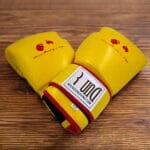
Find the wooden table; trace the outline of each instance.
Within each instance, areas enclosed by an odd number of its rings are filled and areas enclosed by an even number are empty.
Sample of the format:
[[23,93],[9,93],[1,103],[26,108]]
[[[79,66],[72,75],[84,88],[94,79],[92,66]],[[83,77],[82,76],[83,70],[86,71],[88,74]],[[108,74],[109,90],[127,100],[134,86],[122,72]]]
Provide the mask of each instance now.
[[112,100],[109,105],[98,119],[90,124],[83,133],[77,136],[72,135],[63,130],[59,124],[50,114],[38,96],[33,91],[25,81],[19,77],[13,69],[8,64],[4,56],[4,51],[7,46],[16,40],[31,34],[47,31],[57,31],[63,37],[69,40],[75,50],[85,37],[91,33],[98,30],[103,26],[109,26],[119,30],[138,45],[149,59],[150,57],[150,0],[144,0],[67,0],[0,0],[0,150],[25,150],[29,149],[38,150],[52,150],[56,149],[63,150],[119,150],[150,150],[150,63],[148,62],[147,66],[116,96]]

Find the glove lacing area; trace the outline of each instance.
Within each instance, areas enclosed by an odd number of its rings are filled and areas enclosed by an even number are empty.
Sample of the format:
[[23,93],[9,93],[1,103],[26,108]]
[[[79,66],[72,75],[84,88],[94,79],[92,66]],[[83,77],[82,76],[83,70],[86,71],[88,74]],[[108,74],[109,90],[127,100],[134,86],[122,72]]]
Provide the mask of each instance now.
[[[74,119],[74,115],[70,116],[68,113],[69,110],[63,108],[62,104],[58,103],[61,101],[57,101],[50,93],[45,90],[43,98],[45,102],[51,110],[58,120],[62,125],[65,129],[74,134],[79,134],[87,125],[91,121],[96,119],[90,111],[86,107],[85,108],[81,102],[80,104],[80,102],[77,97],[76,97],[65,89],[62,85],[54,82],[50,82],[49,86],[54,87],[63,93],[77,108],[83,115],[82,117],[78,116],[79,117],[79,121],[75,121]],[[79,64],[75,64],[85,69],[86,70],[104,86],[106,90],[109,94],[110,98],[111,97],[111,93],[109,89],[107,87],[95,74],[90,71],[85,67]],[[86,119],[88,121],[86,121],[87,123],[82,126],[79,125],[79,122],[82,122],[82,119]],[[66,124],[68,125],[63,125],[64,121],[65,123],[67,119],[68,122],[70,122]]]

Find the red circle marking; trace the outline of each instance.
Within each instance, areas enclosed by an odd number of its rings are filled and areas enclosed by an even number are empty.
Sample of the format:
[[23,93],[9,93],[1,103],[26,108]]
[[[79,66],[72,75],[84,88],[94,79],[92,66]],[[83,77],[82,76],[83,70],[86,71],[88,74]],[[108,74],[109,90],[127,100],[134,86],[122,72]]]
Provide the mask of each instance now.
[[111,39],[111,43],[114,44],[120,44],[120,41],[116,39]]
[[54,42],[50,40],[46,40],[46,43],[49,44],[54,44]]
[[121,47],[123,48],[125,52],[128,52],[128,47],[126,46]]
[[45,50],[44,49],[44,48],[43,44],[37,44],[36,46],[36,50],[41,51]]

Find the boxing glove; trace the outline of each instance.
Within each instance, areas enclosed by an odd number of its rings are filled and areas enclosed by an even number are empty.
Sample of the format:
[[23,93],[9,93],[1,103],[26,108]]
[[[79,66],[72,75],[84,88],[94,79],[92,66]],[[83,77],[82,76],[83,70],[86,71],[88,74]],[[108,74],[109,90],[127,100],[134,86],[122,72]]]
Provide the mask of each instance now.
[[43,32],[45,33],[41,33],[29,36],[17,41],[6,48],[5,52],[6,58],[10,64],[21,77],[25,78],[34,90],[41,96],[42,96],[43,91],[47,86],[48,88],[48,83],[62,70],[69,64],[71,63],[74,57],[74,52],[71,46],[66,40],[61,38],[56,32]]
[[51,109],[61,123],[63,127],[72,133],[77,134],[81,132],[88,124],[91,121],[96,119],[104,109],[110,101],[111,97],[118,93],[138,72],[142,69],[146,62],[146,58],[139,48],[124,36],[118,32],[108,27],[104,27],[99,32],[93,33],[82,42],[77,51],[75,55],[75,59],[73,63],[69,65],[57,76],[51,81],[48,88],[44,92],[43,99]]

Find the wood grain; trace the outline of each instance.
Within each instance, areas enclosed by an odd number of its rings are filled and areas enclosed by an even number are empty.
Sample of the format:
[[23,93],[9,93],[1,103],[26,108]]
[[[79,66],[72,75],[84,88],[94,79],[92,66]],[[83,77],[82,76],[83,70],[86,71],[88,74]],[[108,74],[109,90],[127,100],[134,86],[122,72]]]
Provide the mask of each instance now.
[[136,150],[150,150],[150,65],[149,60],[146,67],[116,96],[113,99],[100,117],[86,128],[83,133],[77,136],[72,135],[63,130],[59,124],[50,114],[40,99],[23,79],[21,79],[5,60],[4,53],[5,48],[14,41],[27,35],[45,31],[57,31],[63,37],[69,40],[75,50],[83,39],[92,32],[97,31],[103,26],[109,26],[119,30],[138,45],[149,59],[150,57],[150,41],[150,0],[103,0],[76,0],[72,1],[68,0],[15,0],[0,0],[0,150],[25,150],[29,149],[38,150],[52,150],[56,149],[63,150],[74,150],[78,149],[83,150]]

